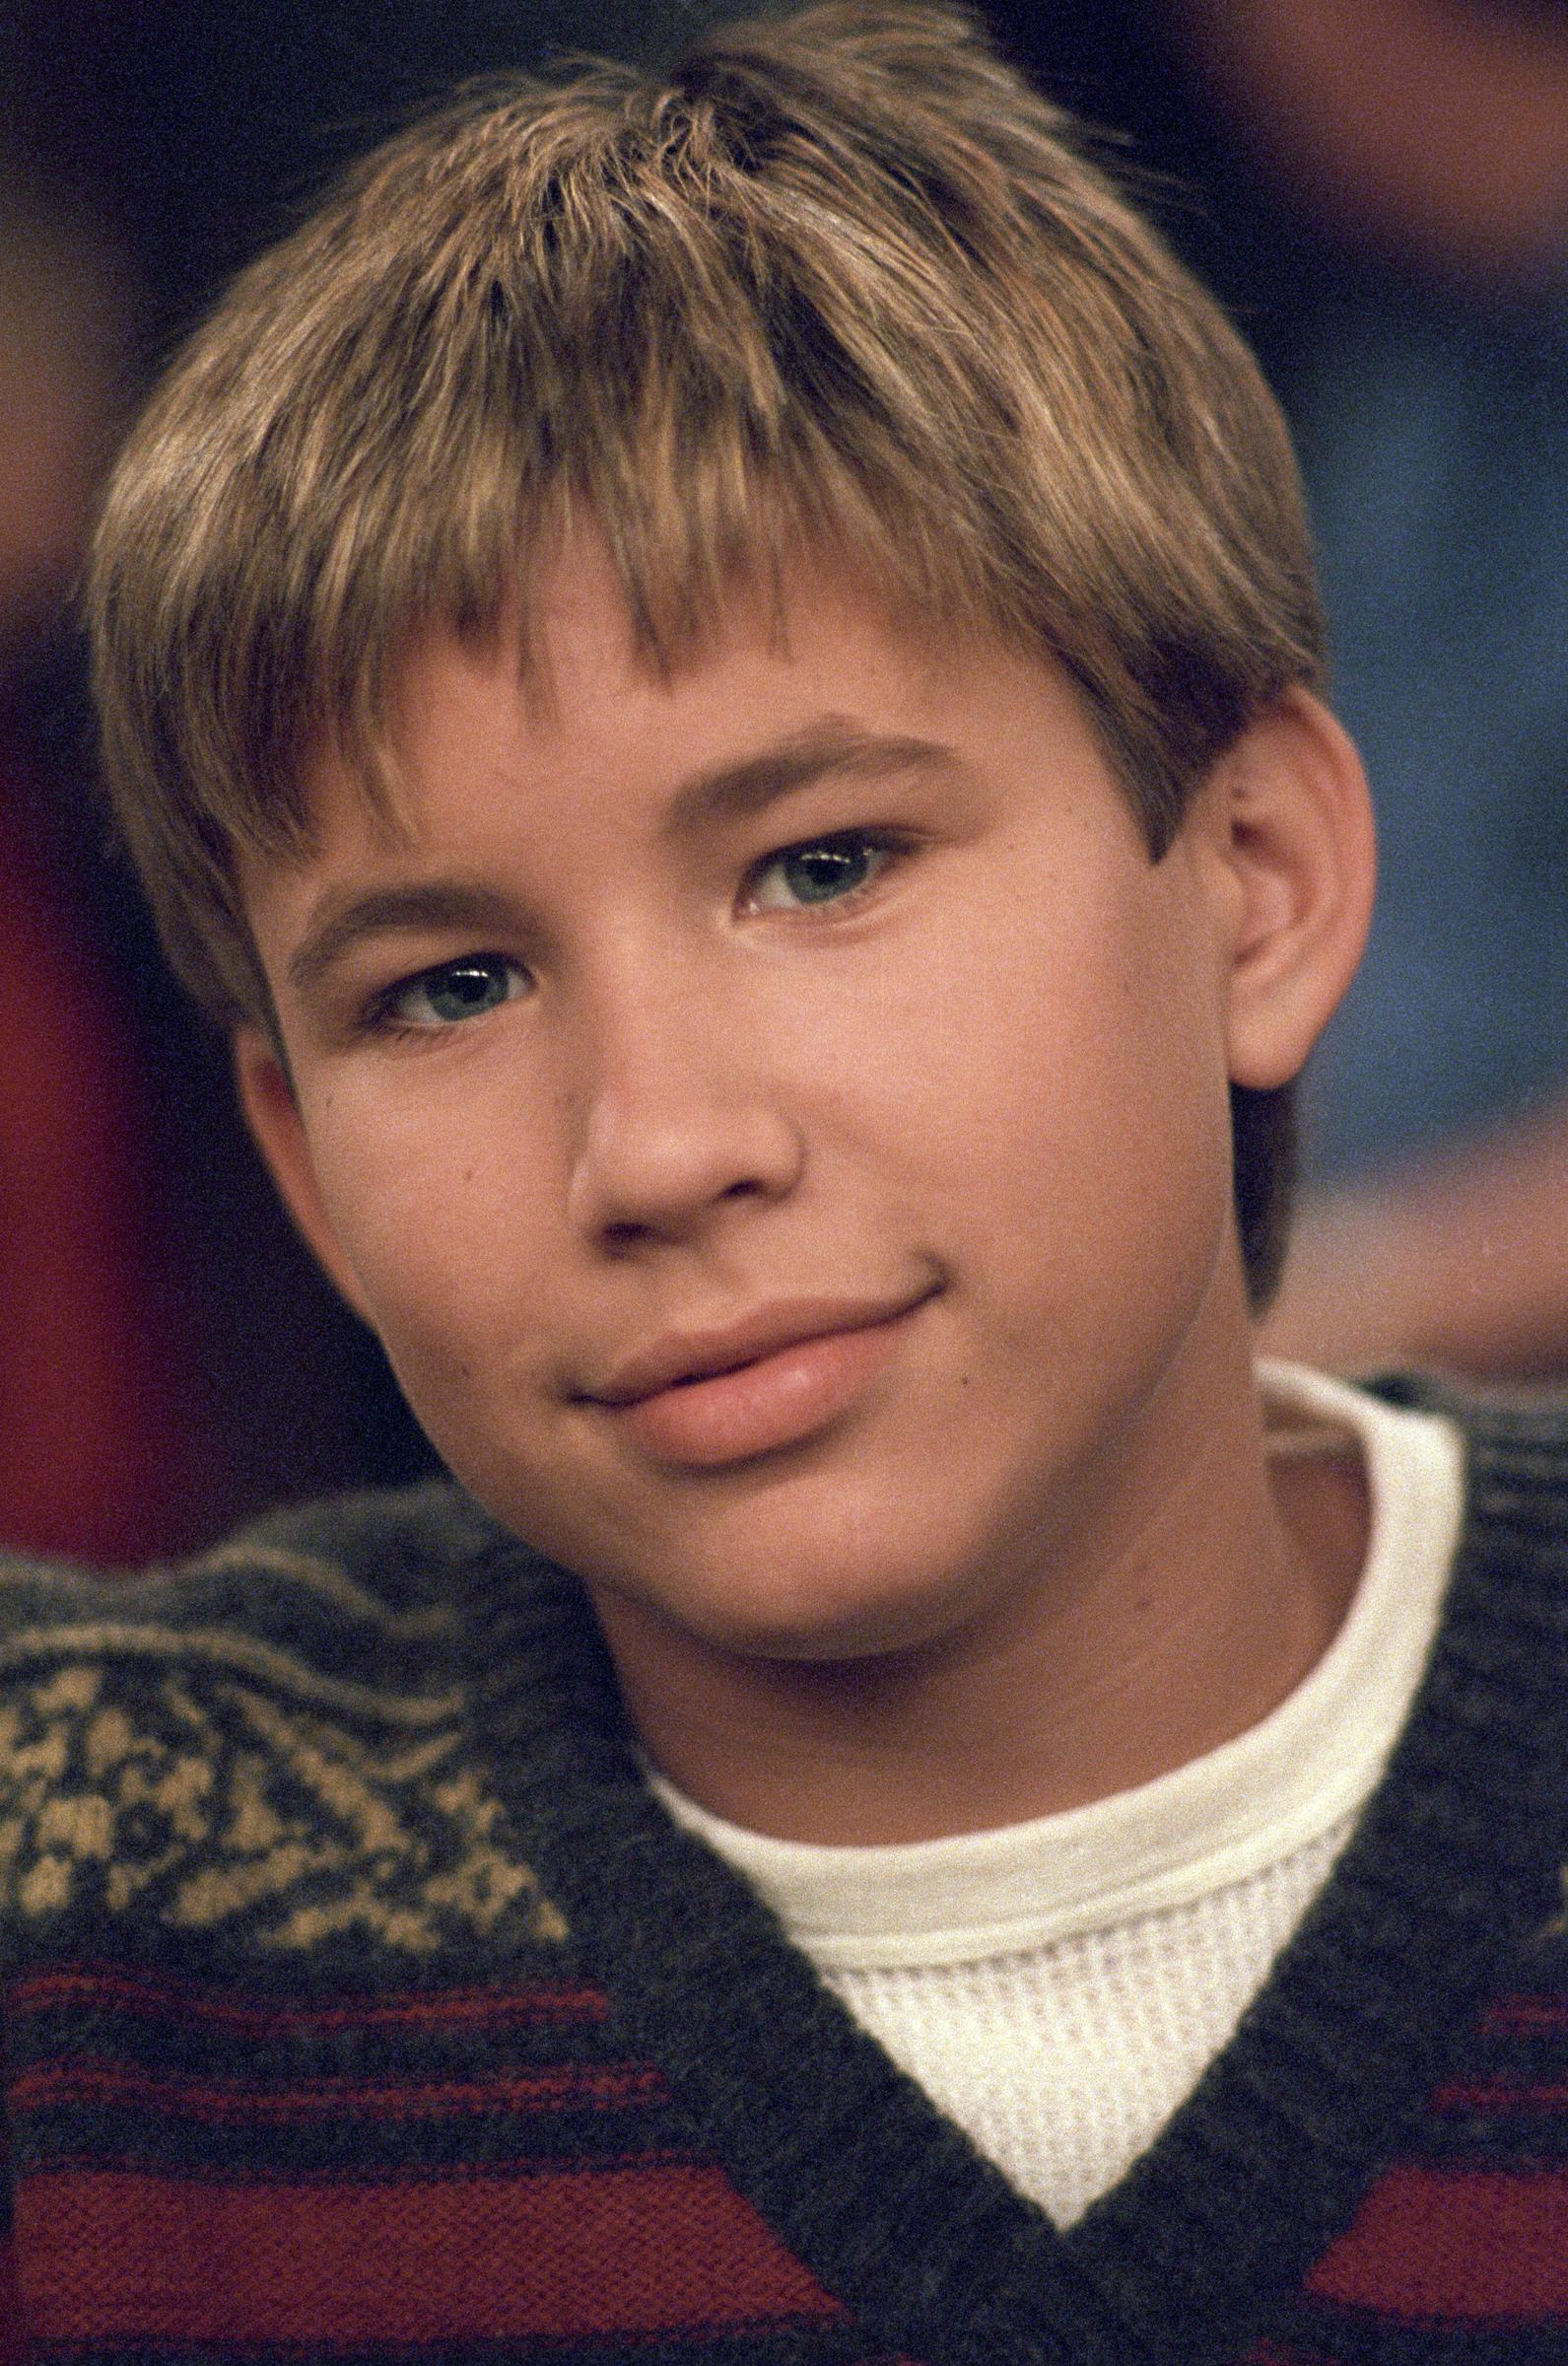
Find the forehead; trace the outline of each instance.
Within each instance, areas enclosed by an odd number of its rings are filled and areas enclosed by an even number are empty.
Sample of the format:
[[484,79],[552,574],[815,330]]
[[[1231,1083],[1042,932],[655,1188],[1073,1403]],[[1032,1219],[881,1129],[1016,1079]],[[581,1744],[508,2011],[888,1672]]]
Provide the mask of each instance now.
[[937,706],[953,672],[977,664],[1062,677],[1051,659],[1008,651],[982,627],[945,613],[934,613],[874,583],[837,547],[803,550],[780,564],[764,549],[734,567],[706,610],[692,609],[683,644],[673,652],[649,632],[601,533],[584,529],[565,537],[523,598],[514,592],[484,629],[469,635],[438,621],[408,635],[387,669],[376,725],[351,745],[345,732],[307,753],[302,768],[311,825],[306,858],[346,827],[388,856],[407,844],[434,790],[448,782],[501,784],[525,748],[538,781],[608,759],[675,785],[784,742],[796,729],[845,752],[860,711],[889,727],[898,713]]

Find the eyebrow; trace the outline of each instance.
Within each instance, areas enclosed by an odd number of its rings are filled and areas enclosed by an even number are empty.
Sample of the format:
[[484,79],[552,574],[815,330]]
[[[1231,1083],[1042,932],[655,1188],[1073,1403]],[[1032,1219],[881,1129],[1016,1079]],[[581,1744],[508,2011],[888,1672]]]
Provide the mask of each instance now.
[[824,777],[879,775],[902,770],[927,770],[953,762],[953,750],[940,743],[913,737],[870,733],[831,714],[750,757],[693,774],[675,790],[663,826],[664,835],[677,836],[708,819],[738,819],[755,815],[779,800]]
[[514,915],[510,900],[500,891],[485,884],[456,881],[431,881],[389,886],[326,897],[285,964],[292,989],[303,1001],[350,947],[370,937],[403,931],[500,931]]
[[[866,732],[840,717],[827,716],[754,755],[695,773],[677,785],[659,829],[666,839],[688,834],[708,821],[750,818],[798,790],[824,778],[883,775],[902,770],[930,770],[953,762],[955,752],[937,741]],[[483,882],[432,879],[326,896],[286,962],[287,975],[295,995],[305,1001],[341,957],[365,939],[401,932],[502,930],[516,919],[514,906],[505,893]]]

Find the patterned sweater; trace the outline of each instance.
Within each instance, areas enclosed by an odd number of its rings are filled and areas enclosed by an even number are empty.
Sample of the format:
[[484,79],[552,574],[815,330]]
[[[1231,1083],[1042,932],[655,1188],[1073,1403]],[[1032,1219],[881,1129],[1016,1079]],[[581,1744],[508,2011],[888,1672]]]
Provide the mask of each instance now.
[[170,1576],[106,1587],[19,1564],[0,1566],[0,1986],[12,2249],[0,2313],[14,2357],[101,2365],[536,2361],[562,2366],[1544,2366],[1568,2349],[1568,1416],[1472,1414],[1466,1536],[1437,1651],[1396,1757],[1337,1870],[1224,2053],[1127,2178],[1064,2234],[1013,2192],[830,1997],[733,1872],[671,1824],[640,1779],[609,1668],[579,1593],[443,1485],[289,1516]]

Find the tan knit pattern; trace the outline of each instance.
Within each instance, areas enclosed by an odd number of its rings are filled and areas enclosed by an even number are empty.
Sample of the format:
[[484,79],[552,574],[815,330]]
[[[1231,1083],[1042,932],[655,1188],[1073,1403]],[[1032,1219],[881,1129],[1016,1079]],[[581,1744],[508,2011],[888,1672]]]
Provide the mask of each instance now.
[[[0,1907],[28,1920],[86,1910],[201,1932],[244,1922],[253,1944],[294,1952],[352,1931],[404,1955],[425,1956],[463,1931],[485,1932],[515,1912],[532,1939],[560,1941],[566,1924],[509,1842],[502,1806],[461,1757],[463,1734],[450,1700],[375,1700],[379,1715],[330,1716],[210,1655],[196,1682],[177,1662],[152,1677],[144,1654],[94,1661],[105,1638],[93,1629],[71,1636],[82,1655],[13,1688],[0,1717]],[[179,1657],[205,1657],[185,1635]]]

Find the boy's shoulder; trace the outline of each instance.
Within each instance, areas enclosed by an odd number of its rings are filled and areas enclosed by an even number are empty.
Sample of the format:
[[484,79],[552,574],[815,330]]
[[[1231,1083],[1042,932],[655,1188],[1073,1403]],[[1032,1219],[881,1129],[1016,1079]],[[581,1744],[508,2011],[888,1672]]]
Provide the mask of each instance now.
[[67,1671],[92,1669],[97,1683],[153,1701],[175,1670],[198,1682],[220,1669],[287,1698],[330,1700],[348,1714],[405,1720],[434,1714],[449,1683],[449,1660],[460,1624],[456,1597],[461,1570],[499,1539],[493,1523],[452,1483],[435,1479],[411,1488],[368,1492],[273,1513],[199,1554],[133,1574],[108,1574],[0,1551],[0,1698],[8,1704],[35,1693],[41,1681],[64,1699],[84,1689],[80,1678],[58,1683]]
[[504,1819],[471,1744],[463,1573],[505,1544],[500,1530],[451,1483],[435,1481],[277,1514],[187,1563],[123,1579],[0,1556],[0,1924],[13,1948],[74,1924],[121,1946],[137,1932],[297,1955],[349,1943],[410,1961],[519,1914],[547,1938],[551,1917],[528,1868],[505,1843]]

